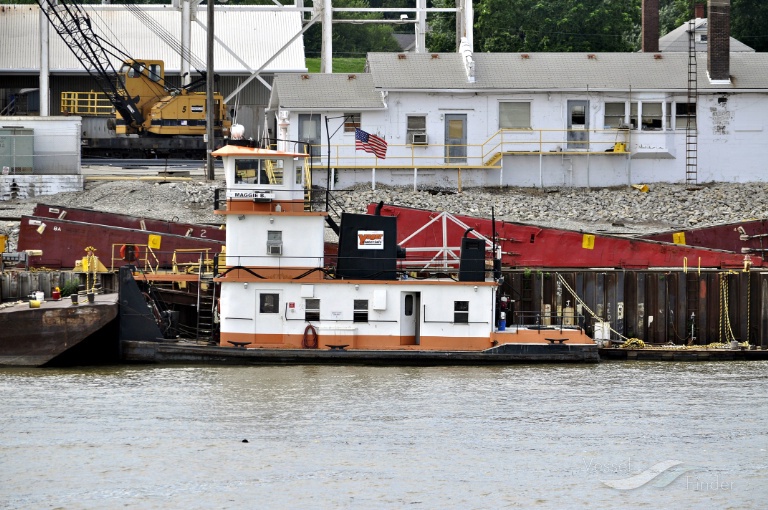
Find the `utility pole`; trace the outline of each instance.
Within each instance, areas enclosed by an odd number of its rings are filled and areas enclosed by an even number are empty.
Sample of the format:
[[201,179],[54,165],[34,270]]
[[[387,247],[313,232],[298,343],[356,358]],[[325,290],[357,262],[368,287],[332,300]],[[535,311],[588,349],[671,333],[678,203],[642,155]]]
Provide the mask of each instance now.
[[206,132],[207,142],[206,151],[207,155],[206,164],[206,177],[209,181],[214,179],[214,160],[212,153],[215,147],[214,138],[214,115],[215,111],[214,96],[214,0],[207,0],[207,48],[206,71]]

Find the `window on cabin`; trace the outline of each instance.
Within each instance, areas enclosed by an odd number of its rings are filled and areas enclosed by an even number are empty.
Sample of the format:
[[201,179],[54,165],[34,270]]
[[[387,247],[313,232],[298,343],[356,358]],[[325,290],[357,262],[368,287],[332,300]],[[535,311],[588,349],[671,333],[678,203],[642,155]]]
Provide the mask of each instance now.
[[298,165],[295,168],[295,184],[302,184],[303,168],[302,166]]
[[531,106],[530,102],[499,102],[499,129],[531,129],[531,117],[530,112]]
[[407,117],[407,128],[406,139],[410,144],[414,139],[415,134],[417,140],[426,136],[426,116],[422,115],[411,115]]
[[259,297],[259,311],[264,314],[279,313],[279,294],[273,293],[262,293]]
[[320,321],[320,299],[314,298],[309,298],[305,300],[305,321]]
[[605,104],[604,123],[604,129],[617,129],[625,126],[625,122],[626,102],[612,102]]
[[675,104],[675,130],[683,130],[687,129],[688,124],[690,121],[692,129],[696,129],[696,103],[691,103],[679,102]]
[[157,82],[161,80],[161,66],[158,64],[150,64],[148,68],[149,79],[154,82]]
[[363,323],[368,322],[368,300],[357,300],[357,299],[353,301],[353,322],[358,323]]
[[469,323],[469,301],[454,301],[454,323]]
[[258,159],[235,159],[235,183],[244,184],[279,185],[283,184],[283,160]]
[[630,105],[630,128],[634,130],[637,129],[639,125],[638,120],[638,103],[633,101]]
[[344,126],[344,133],[354,133],[356,128],[361,128],[361,113],[345,113]]
[[642,102],[642,118],[641,129],[645,131],[656,131],[662,129],[662,103],[648,102]]

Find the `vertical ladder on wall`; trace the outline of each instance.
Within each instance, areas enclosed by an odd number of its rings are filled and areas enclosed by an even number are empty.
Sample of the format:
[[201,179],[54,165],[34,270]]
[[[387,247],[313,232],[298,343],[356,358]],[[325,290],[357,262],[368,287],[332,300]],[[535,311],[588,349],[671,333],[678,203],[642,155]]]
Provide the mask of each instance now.
[[213,279],[213,273],[208,271],[201,255],[198,275],[197,312],[196,340],[201,341],[214,342],[213,334],[214,324],[215,290],[215,285]]
[[688,69],[687,109],[686,134],[686,185],[697,184],[697,124],[696,120],[697,102],[698,91],[697,90],[697,67],[696,52],[695,29],[695,2],[691,0],[691,17],[688,28],[689,44]]

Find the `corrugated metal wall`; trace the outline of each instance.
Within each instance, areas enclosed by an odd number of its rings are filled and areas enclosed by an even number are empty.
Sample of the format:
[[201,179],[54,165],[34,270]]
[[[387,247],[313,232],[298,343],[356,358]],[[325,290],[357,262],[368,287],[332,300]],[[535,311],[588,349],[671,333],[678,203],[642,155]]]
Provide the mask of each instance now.
[[585,318],[582,324],[590,335],[594,334],[594,325],[597,320],[587,309],[591,310],[600,320],[609,322],[612,329],[627,337],[637,337],[649,343],[660,344],[666,343],[683,344],[691,342],[692,335],[698,345],[730,340],[732,336],[741,341],[749,340],[753,344],[768,346],[768,273],[757,272],[711,271],[694,272],[672,271],[559,271],[567,285],[578,295],[577,300],[558,279],[558,272],[524,271],[506,272],[502,292],[514,300],[515,315],[509,323],[534,324],[558,323],[560,313],[570,305]]

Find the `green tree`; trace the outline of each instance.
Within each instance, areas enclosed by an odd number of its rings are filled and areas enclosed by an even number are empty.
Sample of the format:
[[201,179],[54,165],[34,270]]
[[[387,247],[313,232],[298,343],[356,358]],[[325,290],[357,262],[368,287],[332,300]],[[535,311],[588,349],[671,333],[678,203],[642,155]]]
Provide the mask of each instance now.
[[764,0],[732,0],[731,16],[731,35],[738,40],[758,51],[768,51],[768,3]]
[[[391,24],[385,24],[368,23],[362,24],[338,23],[333,26],[332,44],[333,44],[333,56],[348,57],[364,57],[369,52],[375,51],[392,52],[399,51],[399,46],[393,35],[393,29]],[[316,23],[304,35],[305,54],[309,57],[320,57],[322,41],[322,27],[320,23]],[[334,19],[352,19],[369,20],[384,19],[383,13],[365,13],[343,12],[334,14]],[[370,7],[368,0],[334,0],[333,7]]]

